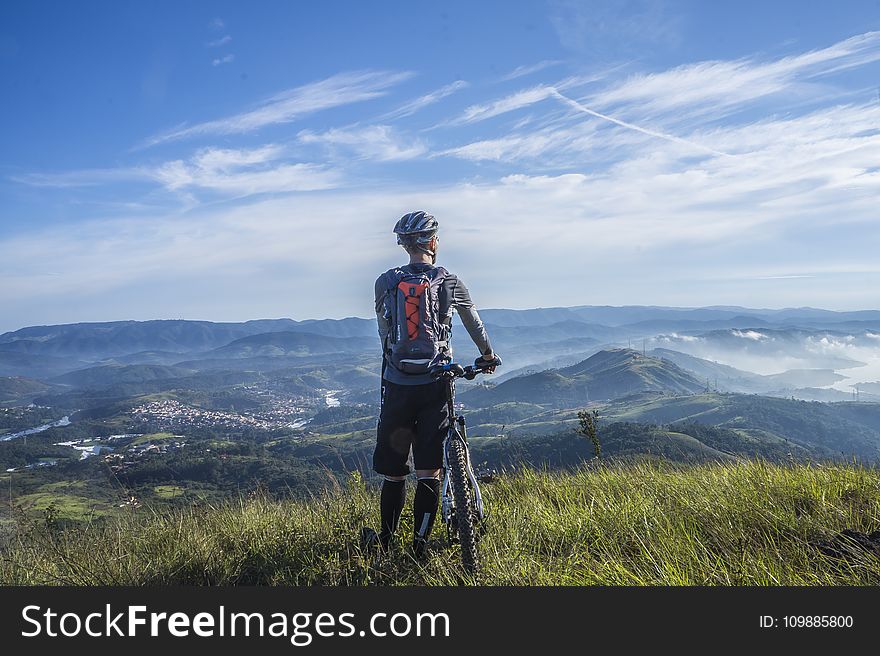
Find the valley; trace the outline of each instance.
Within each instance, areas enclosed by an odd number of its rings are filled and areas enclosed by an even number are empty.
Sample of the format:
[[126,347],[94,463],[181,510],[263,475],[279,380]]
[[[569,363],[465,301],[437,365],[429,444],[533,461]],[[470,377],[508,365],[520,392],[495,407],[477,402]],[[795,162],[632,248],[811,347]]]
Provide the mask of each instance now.
[[[374,321],[350,318],[339,320],[257,320],[238,324],[182,321],[124,322],[35,327],[0,335],[0,488],[6,498],[0,518],[8,526],[16,514],[52,513],[63,521],[94,519],[139,508],[208,503],[240,495],[302,496],[337,485],[336,478],[357,470],[369,479],[379,400],[379,356]],[[691,463],[759,458],[774,461],[880,461],[880,382],[853,377],[876,357],[880,320],[874,313],[831,313],[807,309],[782,312],[727,308],[587,307],[481,311],[491,337],[505,363],[495,376],[457,385],[457,400],[467,419],[475,464],[485,470],[523,466],[575,468],[596,457],[591,443],[575,432],[581,410],[598,411],[603,459],[654,459]],[[458,360],[467,362],[477,355],[459,323],[454,329]]]

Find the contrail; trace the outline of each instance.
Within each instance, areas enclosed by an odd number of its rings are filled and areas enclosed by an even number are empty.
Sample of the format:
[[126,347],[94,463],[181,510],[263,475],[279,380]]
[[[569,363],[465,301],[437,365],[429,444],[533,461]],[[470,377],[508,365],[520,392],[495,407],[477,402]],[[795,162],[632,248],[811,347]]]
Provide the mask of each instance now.
[[651,136],[678,143],[702,150],[719,156],[730,157],[734,156],[682,138],[666,134],[643,128],[638,126],[600,113],[590,109],[578,102],[564,95],[554,88],[550,94],[565,103],[581,112],[603,119],[623,127]]

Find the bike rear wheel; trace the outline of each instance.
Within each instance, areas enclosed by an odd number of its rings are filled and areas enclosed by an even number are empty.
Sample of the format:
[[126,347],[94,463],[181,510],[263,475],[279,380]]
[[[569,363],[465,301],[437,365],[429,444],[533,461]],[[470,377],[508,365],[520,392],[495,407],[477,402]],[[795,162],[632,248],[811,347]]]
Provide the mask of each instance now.
[[455,508],[455,514],[463,564],[465,571],[475,576],[479,568],[478,549],[477,512],[470,478],[468,472],[468,457],[466,445],[461,437],[456,435],[448,442],[448,464],[450,472]]

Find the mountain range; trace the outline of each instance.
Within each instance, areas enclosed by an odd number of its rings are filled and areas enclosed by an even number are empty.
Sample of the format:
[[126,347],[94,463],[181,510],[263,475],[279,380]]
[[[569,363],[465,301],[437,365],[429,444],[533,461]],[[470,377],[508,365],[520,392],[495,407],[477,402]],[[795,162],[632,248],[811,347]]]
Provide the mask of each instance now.
[[[72,512],[102,498],[113,509],[135,497],[157,504],[182,499],[218,500],[259,483],[275,494],[305,492],[328,472],[370,471],[380,399],[380,354],[375,322],[366,318],[306,320],[271,319],[232,323],[165,321],[94,323],[33,327],[0,335],[0,437],[0,470],[23,503],[56,503]],[[604,459],[659,458],[687,463],[759,458],[774,461],[880,460],[880,329],[880,313],[838,313],[809,309],[771,311],[728,308],[580,307],[481,311],[493,345],[505,362],[494,375],[456,383],[456,399],[466,418],[474,463],[488,467],[522,466],[577,467],[595,456],[594,443],[577,433],[580,411],[598,411],[598,434]],[[454,324],[456,359],[466,363],[477,355],[461,323]]]

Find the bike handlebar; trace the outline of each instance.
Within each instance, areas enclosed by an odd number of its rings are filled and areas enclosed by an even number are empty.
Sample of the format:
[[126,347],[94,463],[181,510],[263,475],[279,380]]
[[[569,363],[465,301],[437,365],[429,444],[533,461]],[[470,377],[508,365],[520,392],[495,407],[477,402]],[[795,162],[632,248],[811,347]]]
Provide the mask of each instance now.
[[496,355],[493,361],[486,362],[482,358],[478,358],[473,365],[463,366],[459,363],[451,362],[444,364],[434,365],[429,371],[432,377],[439,380],[445,378],[449,379],[462,377],[468,380],[472,380],[480,373],[489,373],[489,370],[501,365],[501,359]]

